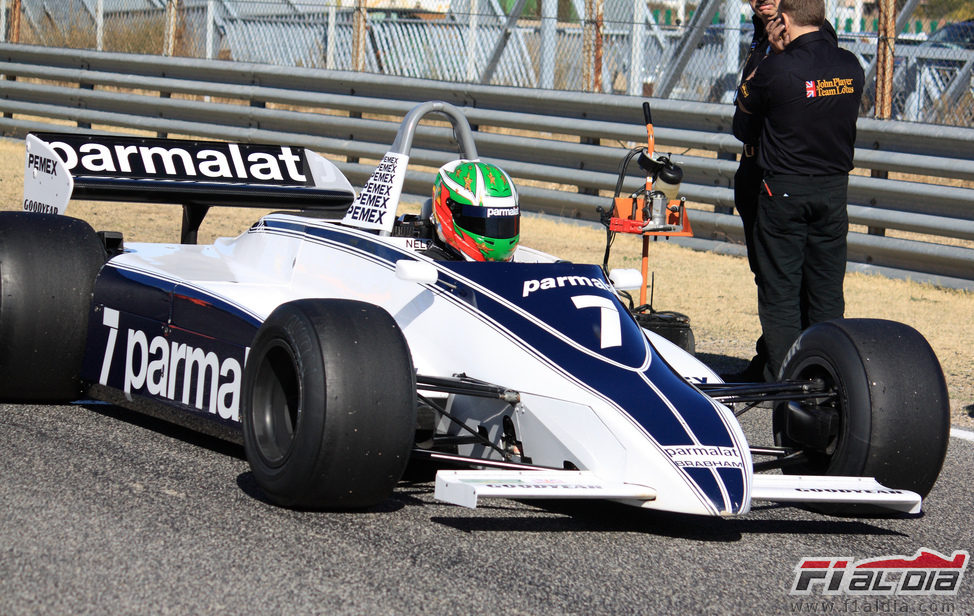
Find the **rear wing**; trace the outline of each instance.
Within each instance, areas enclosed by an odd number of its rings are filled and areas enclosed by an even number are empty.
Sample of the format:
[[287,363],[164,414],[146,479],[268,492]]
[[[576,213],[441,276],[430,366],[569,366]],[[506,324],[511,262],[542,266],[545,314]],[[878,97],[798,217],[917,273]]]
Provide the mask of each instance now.
[[355,198],[355,190],[334,164],[308,149],[287,146],[57,133],[31,133],[26,136],[24,211],[63,214],[70,199],[181,204],[184,211],[181,238],[182,243],[195,243],[199,227],[210,206],[228,206],[307,210],[328,213],[341,218]]

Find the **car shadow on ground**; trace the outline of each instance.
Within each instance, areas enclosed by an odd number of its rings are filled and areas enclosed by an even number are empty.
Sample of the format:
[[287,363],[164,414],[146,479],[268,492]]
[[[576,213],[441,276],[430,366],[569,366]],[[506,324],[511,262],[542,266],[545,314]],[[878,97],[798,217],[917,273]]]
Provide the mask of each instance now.
[[144,413],[106,403],[84,401],[79,405],[93,412],[181,441],[221,454],[245,460],[245,453],[242,445],[238,444],[185,427]]
[[[644,509],[605,500],[579,500],[565,499],[518,501],[503,499],[481,501],[475,511],[457,507],[458,515],[431,515],[430,521],[465,532],[634,532],[704,541],[731,542],[751,533],[770,534],[812,533],[816,534],[877,536],[902,534],[872,522],[869,517],[846,517],[826,515],[796,506],[765,504],[753,506],[750,514],[737,518],[722,518],[690,515]],[[438,465],[422,461],[414,461],[408,468],[393,497],[408,506],[428,506]],[[877,518],[877,522],[891,518],[917,518],[922,516],[893,515]],[[455,506],[434,502],[437,508]],[[787,516],[791,519],[769,519],[769,516],[781,517]]]
[[[722,518],[690,515],[642,509],[608,501],[546,501],[541,505],[536,501],[530,505],[554,516],[515,516],[504,513],[503,501],[499,501],[493,515],[479,515],[475,517],[447,516],[432,516],[432,522],[467,532],[483,531],[524,532],[629,532],[644,533],[664,537],[710,542],[735,542],[750,534],[782,534],[795,535],[808,534],[866,536],[905,536],[903,533],[872,523],[869,518],[845,518],[828,516],[799,508],[775,505],[752,508],[753,518]],[[768,519],[765,514],[781,510],[783,515],[801,516],[801,519]]]
[[255,500],[270,506],[279,508],[283,510],[310,513],[345,513],[350,515],[375,514],[391,513],[400,510],[410,504],[409,500],[419,501],[406,495],[400,496],[398,486],[392,498],[388,498],[376,505],[369,507],[334,509],[304,509],[300,507],[283,507],[275,503],[267,497],[257,484],[257,479],[252,472],[248,471],[237,475],[237,485],[243,493]]

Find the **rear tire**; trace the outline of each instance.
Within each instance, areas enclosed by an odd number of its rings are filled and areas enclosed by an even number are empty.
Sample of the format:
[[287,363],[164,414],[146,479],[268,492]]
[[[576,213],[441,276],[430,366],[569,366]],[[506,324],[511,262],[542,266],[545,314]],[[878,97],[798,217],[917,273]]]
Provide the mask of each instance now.
[[[905,324],[876,319],[846,319],[820,323],[803,332],[786,357],[781,374],[782,380],[804,380],[820,378],[837,393],[836,400],[826,404],[778,405],[774,415],[775,442],[781,445],[803,449],[806,459],[805,463],[784,468],[786,473],[874,477],[886,487],[910,490],[926,496],[936,481],[945,457],[949,436],[949,403],[944,376],[934,352],[921,334]],[[810,430],[808,417],[826,417],[832,420],[832,430]],[[859,513],[875,510],[865,507],[824,507],[829,511]]]
[[371,304],[347,300],[308,299],[286,303],[275,309],[258,331],[245,368],[242,415],[246,455],[258,485],[275,505],[306,509],[347,509],[373,506],[388,498],[405,470],[413,446],[416,423],[416,381],[408,346],[395,320],[383,309]]
[[77,399],[82,393],[82,384],[79,377],[85,349],[93,286],[98,273],[107,258],[103,243],[86,222],[65,216],[19,212],[0,212],[0,400],[22,402],[65,402]]

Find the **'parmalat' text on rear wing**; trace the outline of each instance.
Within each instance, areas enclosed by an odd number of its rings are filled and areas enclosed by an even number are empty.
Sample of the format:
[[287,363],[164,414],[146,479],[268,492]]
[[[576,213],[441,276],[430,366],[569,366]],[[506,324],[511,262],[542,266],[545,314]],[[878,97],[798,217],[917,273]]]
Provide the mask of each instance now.
[[288,146],[55,133],[33,133],[26,136],[25,174],[23,207],[24,211],[63,214],[71,199],[179,204],[183,206],[182,243],[195,243],[198,229],[210,206],[227,206],[309,210],[343,215],[355,197],[355,190],[333,163],[308,149]]

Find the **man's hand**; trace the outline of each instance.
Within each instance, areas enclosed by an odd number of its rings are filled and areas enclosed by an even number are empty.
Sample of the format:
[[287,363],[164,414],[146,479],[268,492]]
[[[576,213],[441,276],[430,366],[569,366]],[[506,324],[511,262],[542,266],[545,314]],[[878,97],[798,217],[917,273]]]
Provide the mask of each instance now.
[[772,49],[775,53],[781,53],[791,41],[783,16],[779,13],[776,17],[768,22],[766,29]]

